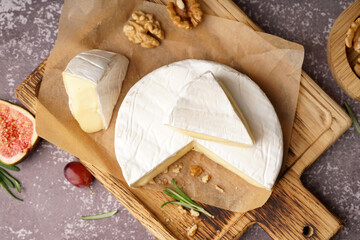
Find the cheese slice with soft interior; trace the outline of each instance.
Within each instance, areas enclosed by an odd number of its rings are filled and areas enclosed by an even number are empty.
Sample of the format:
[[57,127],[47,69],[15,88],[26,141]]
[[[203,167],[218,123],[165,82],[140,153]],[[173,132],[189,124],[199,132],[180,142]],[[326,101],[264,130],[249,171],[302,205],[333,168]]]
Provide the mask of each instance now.
[[[214,161],[238,175],[253,185],[271,190],[275,182],[281,167],[283,155],[283,141],[280,123],[272,104],[261,89],[248,77],[227,66],[218,63],[200,60],[185,60],[167,65],[155,70],[142,78],[129,90],[122,103],[118,112],[115,129],[114,145],[116,156],[126,182],[133,187],[138,187],[144,185],[189,151],[193,150],[200,151]],[[185,86],[207,71],[211,71],[215,77],[222,82],[246,117],[249,126],[256,141],[252,147],[244,148],[207,140],[197,139],[179,132],[163,124],[169,110],[176,102],[180,93]]]
[[63,80],[69,99],[69,106],[72,114],[79,124],[83,131],[90,133],[96,132],[103,129],[107,129],[113,114],[113,110],[121,91],[122,83],[126,75],[129,61],[125,56],[107,51],[94,49],[77,55],[69,62],[63,74]]
[[184,134],[188,135],[195,138],[212,141],[220,142],[241,147],[249,147],[254,144],[254,140],[249,128],[247,122],[240,109],[232,97],[221,83],[215,78],[211,72],[206,72],[196,79],[188,83],[181,91],[177,100],[170,110],[168,115],[165,120],[165,124]]

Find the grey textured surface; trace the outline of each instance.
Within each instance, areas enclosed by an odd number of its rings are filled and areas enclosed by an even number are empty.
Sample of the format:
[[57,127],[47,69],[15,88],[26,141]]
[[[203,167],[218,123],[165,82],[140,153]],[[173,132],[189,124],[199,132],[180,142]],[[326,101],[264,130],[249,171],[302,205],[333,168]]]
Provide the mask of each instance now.
[[[67,162],[74,161],[74,157],[45,141],[41,141],[38,147],[26,160],[19,164],[22,172],[14,174],[22,183],[24,191],[20,196],[26,200],[21,203],[10,198],[4,191],[0,189],[0,225],[1,239],[154,239],[151,235],[97,181],[93,185],[94,195],[87,189],[78,189],[70,185],[63,177],[63,169]],[[304,69],[339,105],[346,101],[351,105],[360,119],[360,104],[348,98],[337,85],[330,74],[326,58],[326,44],[329,31],[336,18],[352,1],[319,0],[236,0],[237,4],[257,23],[266,31],[303,45],[306,51]],[[49,54],[56,40],[57,26],[63,0],[0,0],[0,98],[19,104],[14,95],[14,90]],[[351,128],[305,172],[302,179],[305,186],[345,223],[345,227],[336,235],[335,239],[360,239],[360,158],[360,136]],[[96,221],[81,221],[80,216],[108,211],[119,208],[119,213],[112,218]],[[241,239],[270,239],[259,226],[252,226]]]

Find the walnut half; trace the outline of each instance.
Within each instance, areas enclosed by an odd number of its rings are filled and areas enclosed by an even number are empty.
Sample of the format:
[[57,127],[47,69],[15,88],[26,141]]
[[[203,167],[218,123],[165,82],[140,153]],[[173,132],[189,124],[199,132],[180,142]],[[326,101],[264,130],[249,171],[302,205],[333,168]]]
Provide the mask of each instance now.
[[145,48],[152,48],[157,46],[161,43],[157,39],[164,39],[164,33],[160,25],[159,21],[155,20],[153,15],[145,13],[141,11],[135,11],[132,15],[133,20],[129,20],[129,23],[124,26],[123,30],[125,34],[132,43],[139,44]]
[[354,65],[354,70],[357,76],[360,77],[360,59],[359,57],[355,66]]
[[172,2],[169,3],[166,8],[169,14],[172,21],[177,27],[188,30],[192,29],[192,28],[197,26],[202,20],[202,16],[203,14],[200,8],[200,4],[195,0],[176,0],[176,3]]
[[358,46],[359,38],[359,33],[357,33],[360,25],[360,18],[358,18],[353,22],[352,22],[349,29],[348,29],[346,34],[345,43],[348,48],[350,48],[354,46],[354,49],[358,52],[360,51],[360,47]]

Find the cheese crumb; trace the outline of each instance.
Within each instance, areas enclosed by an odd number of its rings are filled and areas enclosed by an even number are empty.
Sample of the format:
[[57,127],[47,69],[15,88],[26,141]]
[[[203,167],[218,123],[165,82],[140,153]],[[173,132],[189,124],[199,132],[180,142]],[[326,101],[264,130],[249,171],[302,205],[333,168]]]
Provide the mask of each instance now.
[[179,173],[181,170],[183,166],[183,165],[182,161],[181,164],[180,162],[178,166],[177,163],[174,167],[174,170],[173,168],[172,172],[177,173]]
[[149,184],[156,184],[154,180],[155,179],[151,179],[149,182]]
[[193,209],[191,209],[190,212],[191,216],[197,217],[201,214],[200,213]]
[[203,171],[203,170],[200,166],[194,165],[193,165],[189,167],[191,176],[196,177],[200,176],[200,175]]
[[211,176],[207,174],[208,175],[206,175],[202,177],[202,181],[203,183],[207,183],[211,178]]
[[222,193],[225,191],[220,187],[221,186],[216,185],[215,184],[215,188]]
[[187,213],[187,211],[182,207],[184,206],[179,205],[178,208],[180,211],[182,215],[186,215]]
[[187,236],[190,237],[194,236],[195,235],[198,228],[198,227],[195,223],[192,227],[187,229],[188,231],[187,232]]
[[162,172],[166,174],[167,172],[168,174],[168,168],[167,168]]
[[164,187],[168,185],[168,180],[164,178],[164,179],[161,180],[162,184]]

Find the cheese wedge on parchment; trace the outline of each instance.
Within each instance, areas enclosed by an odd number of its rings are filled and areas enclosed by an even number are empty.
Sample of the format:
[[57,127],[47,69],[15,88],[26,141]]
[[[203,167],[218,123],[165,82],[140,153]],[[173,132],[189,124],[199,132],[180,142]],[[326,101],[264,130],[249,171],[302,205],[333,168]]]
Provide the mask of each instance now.
[[69,97],[69,106],[72,114],[79,124],[83,131],[90,133],[96,132],[103,129],[107,129],[111,119],[114,107],[118,99],[121,89],[123,81],[126,75],[129,61],[125,56],[107,51],[94,49],[77,55],[69,62],[63,74],[63,80],[66,91]]
[[245,118],[237,105],[233,99],[215,78],[211,72],[207,72],[185,86],[179,94],[179,97],[170,110],[168,115],[165,120],[165,124],[184,134],[188,135],[195,138],[224,143],[241,147],[251,147],[254,143],[254,139],[251,133]]

